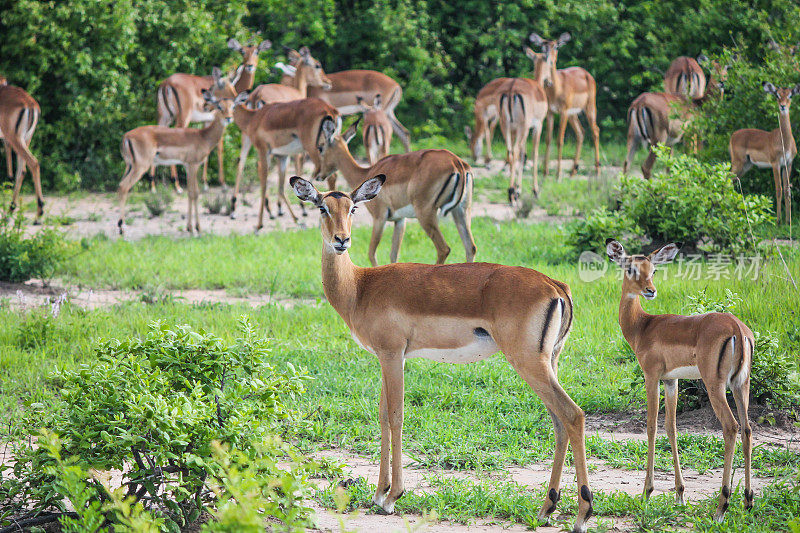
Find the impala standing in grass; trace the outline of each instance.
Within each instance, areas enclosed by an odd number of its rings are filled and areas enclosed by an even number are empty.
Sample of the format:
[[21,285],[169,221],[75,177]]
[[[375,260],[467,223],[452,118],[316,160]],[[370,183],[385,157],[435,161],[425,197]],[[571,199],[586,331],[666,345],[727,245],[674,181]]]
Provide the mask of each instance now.
[[[38,160],[31,152],[29,146],[41,113],[38,102],[22,88],[8,84],[6,78],[0,76],[0,139],[5,145],[5,150],[8,178],[14,182],[13,193],[9,211],[13,212],[16,208],[26,167],[30,169],[37,198],[37,209],[36,222],[42,217],[43,213],[44,202],[40,178],[40,166]],[[16,153],[17,167],[14,175],[12,159]]]
[[540,520],[548,520],[560,497],[560,480],[568,444],[572,445],[578,491],[578,510],[573,532],[584,533],[592,510],[593,497],[589,488],[585,452],[583,412],[562,388],[557,379],[558,358],[571,328],[573,309],[569,286],[528,268],[482,263],[431,265],[402,263],[366,268],[355,266],[349,256],[353,212],[361,204],[378,196],[387,177],[380,174],[366,180],[349,194],[338,192],[321,193],[309,182],[296,176],[290,181],[298,197],[315,205],[321,211],[322,255],[322,282],[326,298],[348,326],[357,344],[377,356],[381,367],[381,393],[378,408],[381,431],[380,464],[377,487],[372,501],[386,512],[392,513],[404,490],[402,466],[402,434],[404,403],[404,365],[406,359],[417,357],[452,363],[468,363],[486,358],[500,351],[545,404],[553,420],[556,444],[548,494],[538,516]]
[[739,179],[753,166],[760,168],[772,168],[776,193],[776,203],[777,223],[781,223],[782,217],[781,204],[783,200],[786,223],[791,223],[791,196],[790,177],[793,163],[797,150],[791,127],[789,113],[792,97],[800,93],[800,84],[786,88],[776,88],[772,83],[764,82],[763,87],[764,91],[776,97],[779,111],[779,127],[771,131],[755,129],[741,129],[734,132],[731,136],[729,144],[731,163],[731,170]]
[[[676,431],[677,379],[703,379],[714,412],[722,425],[725,444],[723,479],[715,518],[719,523],[723,519],[731,492],[731,472],[737,432],[741,423],[745,476],[745,508],[752,509],[754,492],[751,488],[751,430],[747,414],[749,401],[750,373],[754,347],[753,333],[741,320],[729,313],[709,313],[693,316],[667,315],[650,315],[643,311],[639,298],[654,299],[656,294],[653,278],[657,265],[673,261],[681,245],[668,244],[646,256],[640,255],[628,256],[619,242],[608,238],[607,255],[624,270],[619,315],[619,322],[623,335],[635,354],[644,374],[647,400],[648,459],[644,490],[644,498],[649,498],[653,490],[655,442],[658,414],[660,381],[665,382],[665,424],[673,455],[677,504],[684,505],[684,485],[679,462]],[[726,399],[726,391],[729,386],[733,394],[739,417],[738,425]]]
[[383,187],[383,195],[366,206],[373,219],[372,235],[369,247],[369,258],[372,265],[377,266],[376,251],[381,239],[385,224],[389,221],[395,222],[390,259],[393,264],[398,260],[400,246],[404,235],[406,218],[417,218],[425,232],[433,242],[437,252],[437,263],[442,264],[451,252],[439,228],[439,216],[452,215],[465,249],[467,263],[473,261],[477,249],[471,231],[471,210],[473,190],[473,178],[470,166],[448,150],[422,150],[385,157],[372,166],[362,167],[352,157],[347,144],[356,135],[358,120],[342,135],[332,124],[325,124],[319,142],[318,150],[321,156],[321,164],[314,178],[320,181],[339,171],[350,186],[354,187],[371,177],[381,174],[388,176]]
[[[187,232],[200,231],[198,202],[199,190],[197,175],[199,168],[222,136],[227,125],[233,121],[234,109],[244,104],[248,95],[246,91],[241,93],[234,98],[217,98],[211,91],[203,90],[203,96],[207,105],[213,108],[214,117],[209,125],[201,129],[193,128],[173,128],[155,125],[144,126],[131,130],[124,135],[121,147],[121,152],[126,164],[126,169],[118,189],[120,216],[118,222],[119,233],[123,233],[126,199],[130,190],[150,168],[160,165],[184,165],[187,175],[188,204]],[[194,226],[192,223],[194,213]]]

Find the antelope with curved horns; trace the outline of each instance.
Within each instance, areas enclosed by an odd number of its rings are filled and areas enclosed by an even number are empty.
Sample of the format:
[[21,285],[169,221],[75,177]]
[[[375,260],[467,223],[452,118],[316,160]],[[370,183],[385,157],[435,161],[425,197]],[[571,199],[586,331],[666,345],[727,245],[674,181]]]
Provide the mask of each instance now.
[[[301,100],[307,97],[308,87],[330,88],[330,82],[322,69],[321,63],[310,55],[309,47],[302,47],[299,52],[290,51],[289,56],[295,63],[293,70],[294,74],[289,85],[279,83],[263,84],[256,87],[249,95],[247,106],[252,109],[258,109],[267,104],[297,100]],[[237,165],[237,171],[234,188],[233,199],[238,196],[242,176],[246,162],[252,146],[252,141],[244,131],[242,133],[240,154]],[[300,153],[294,156],[294,164],[297,173],[301,173],[304,154]],[[278,199],[278,216],[282,216],[283,212],[281,199]],[[231,218],[236,218],[236,211],[232,208],[230,214]]]
[[592,510],[593,497],[588,485],[584,435],[585,415],[558,383],[558,358],[572,325],[573,306],[569,287],[532,269],[484,263],[433,265],[402,263],[366,268],[355,266],[347,253],[351,243],[352,214],[359,205],[378,196],[387,177],[380,174],[366,180],[349,194],[338,192],[320,193],[310,182],[296,176],[289,181],[298,197],[317,206],[321,210],[322,255],[322,282],[326,298],[348,326],[357,344],[378,357],[381,368],[381,393],[378,407],[381,432],[381,457],[377,488],[372,501],[387,513],[394,512],[396,500],[404,493],[402,465],[402,435],[404,392],[404,363],[407,358],[420,357],[449,363],[466,363],[480,360],[500,351],[545,404],[553,420],[556,442],[548,495],[537,517],[546,522],[560,499],[560,479],[568,444],[572,445],[578,488],[578,513],[573,532],[584,533]]
[[473,178],[470,166],[448,150],[423,150],[387,156],[371,166],[362,167],[353,159],[347,144],[356,135],[359,119],[342,135],[332,124],[323,124],[317,147],[320,157],[320,165],[313,175],[314,179],[321,180],[332,175],[338,170],[350,186],[354,187],[369,178],[381,174],[389,176],[383,187],[384,193],[366,207],[373,219],[372,234],[369,247],[369,258],[372,265],[377,266],[376,251],[381,239],[387,221],[395,222],[390,259],[392,263],[397,261],[405,229],[405,218],[417,218],[426,234],[433,242],[437,252],[437,263],[442,265],[451,251],[439,229],[438,216],[452,215],[465,249],[467,263],[472,261],[477,251],[471,230],[471,210],[473,190]]
[[[9,211],[13,212],[16,208],[26,167],[30,169],[37,198],[37,208],[36,223],[42,217],[43,213],[44,202],[40,178],[40,166],[38,160],[31,152],[29,146],[41,113],[39,104],[33,97],[22,88],[8,84],[6,78],[0,76],[0,140],[4,141],[7,167],[7,172],[9,179],[14,181],[14,188]],[[16,173],[12,179],[13,169],[12,156],[16,154],[17,166]]]
[[391,122],[382,107],[382,100],[380,94],[376,94],[371,106],[359,97],[358,100],[361,104],[364,110],[363,143],[368,156],[369,164],[373,165],[380,159],[387,156],[389,153],[392,136],[392,129]]
[[[751,487],[751,430],[747,414],[749,401],[750,373],[754,347],[753,333],[741,320],[729,313],[709,313],[691,316],[646,314],[642,309],[639,296],[651,301],[657,296],[653,278],[657,265],[673,261],[681,244],[670,243],[646,256],[640,255],[628,256],[619,242],[609,238],[606,242],[608,257],[624,269],[619,315],[619,322],[623,335],[635,354],[644,374],[647,399],[648,462],[643,496],[648,499],[653,490],[655,439],[657,428],[660,382],[664,381],[666,410],[665,423],[673,457],[677,503],[683,505],[684,484],[679,463],[676,429],[677,379],[703,379],[711,405],[723,428],[725,452],[722,487],[714,520],[721,522],[727,509],[731,490],[731,472],[737,432],[740,424],[745,464],[745,509],[752,509],[754,493]],[[733,394],[739,417],[738,425],[726,399],[726,390],[729,386]]]
[[703,97],[706,89],[706,77],[704,72],[699,63],[707,61],[707,57],[701,54],[696,61],[693,57],[681,56],[672,61],[664,76],[664,91],[668,94],[696,99]]
[[[199,195],[197,175],[200,166],[222,136],[227,125],[233,121],[234,110],[244,104],[248,96],[246,90],[233,98],[218,99],[211,91],[204,89],[202,93],[206,104],[214,109],[214,117],[211,123],[202,129],[192,128],[172,128],[155,125],[144,126],[131,130],[124,135],[121,147],[121,152],[126,164],[126,169],[118,189],[120,216],[118,223],[119,231],[122,235],[125,213],[125,205],[128,193],[149,168],[159,165],[173,165],[182,164],[186,168],[188,197],[187,229],[189,233],[200,231],[197,199]],[[192,216],[194,212],[194,226],[192,226]]]
[[[308,95],[319,98],[334,106],[342,116],[361,113],[361,106],[356,98],[369,99],[380,93],[383,104],[383,108],[391,123],[394,131],[402,143],[406,152],[410,152],[410,133],[400,122],[395,115],[395,109],[402,99],[402,88],[394,79],[382,73],[371,70],[348,70],[326,74],[332,85],[327,91],[323,88],[309,87]],[[289,83],[293,75],[290,69],[285,67],[281,83]]]
[[543,82],[547,96],[549,107],[547,118],[547,130],[544,175],[549,173],[549,157],[552,138],[555,112],[560,115],[558,138],[557,180],[561,178],[561,169],[564,138],[568,122],[576,135],[576,148],[571,175],[575,175],[578,169],[584,134],[578,116],[582,111],[585,115],[591,131],[594,145],[596,177],[600,176],[600,159],[599,128],[597,124],[597,111],[596,100],[597,88],[595,80],[589,72],[580,67],[571,67],[563,69],[556,69],[558,49],[571,40],[571,35],[565,32],[561,34],[557,40],[546,40],[534,32],[530,34],[529,39],[535,46],[540,46],[550,70],[549,78]]
[[710,63],[712,68],[703,97],[692,100],[684,96],[665,93],[642,93],[631,104],[628,111],[627,155],[622,168],[623,174],[627,172],[640,145],[648,145],[649,153],[641,168],[645,179],[650,179],[656,158],[653,147],[660,143],[672,147],[681,141],[687,125],[692,119],[697,109],[712,98],[722,99],[724,92],[724,84],[727,74],[727,68],[715,61]]
[[[341,129],[341,118],[336,108],[317,98],[306,99],[268,104],[256,110],[248,109],[242,106],[235,108],[233,116],[237,125],[255,146],[259,156],[260,199],[258,220],[256,231],[263,229],[263,216],[265,208],[270,218],[274,219],[267,194],[267,177],[269,173],[269,160],[272,155],[278,159],[278,196],[286,206],[295,224],[298,220],[285,194],[286,170],[290,156],[308,153],[317,172],[320,167],[320,155],[317,147],[325,131]],[[238,190],[234,190],[231,200],[231,213],[235,210]],[[305,207],[301,205],[305,216]]]
[[779,110],[779,127],[771,131],[755,129],[739,129],[731,135],[729,146],[731,161],[731,171],[739,179],[753,166],[760,168],[772,168],[776,192],[776,210],[778,224],[782,219],[781,203],[783,199],[785,211],[785,221],[791,225],[791,193],[790,178],[793,161],[797,153],[796,143],[792,133],[789,114],[792,97],[800,92],[800,83],[791,88],[776,88],[772,83],[764,82],[763,87],[764,91],[776,97]]
[[[174,123],[175,127],[184,128],[193,122],[204,122],[207,127],[213,119],[214,112],[206,110],[202,91],[211,89],[220,83],[214,76],[199,76],[177,72],[165,79],[158,87],[157,96],[158,126],[168,126]],[[233,96],[252,89],[259,53],[272,47],[270,40],[263,40],[258,45],[244,46],[233,37],[227,41],[228,48],[242,55],[242,62],[228,79],[234,88]],[[221,185],[225,187],[223,157],[223,138],[218,142],[218,177]],[[176,190],[180,191],[176,167],[172,165],[171,174]],[[203,169],[203,183],[207,188],[207,161]],[[223,85],[216,88],[222,91]],[[224,96],[218,93],[218,97]]]

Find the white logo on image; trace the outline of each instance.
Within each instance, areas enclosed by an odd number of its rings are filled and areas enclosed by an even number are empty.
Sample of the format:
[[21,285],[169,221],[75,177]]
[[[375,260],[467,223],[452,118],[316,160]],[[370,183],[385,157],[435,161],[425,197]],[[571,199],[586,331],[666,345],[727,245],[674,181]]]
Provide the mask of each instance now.
[[608,261],[597,253],[590,251],[585,251],[580,254],[578,265],[578,271],[579,279],[584,282],[592,282],[603,277],[608,268]]

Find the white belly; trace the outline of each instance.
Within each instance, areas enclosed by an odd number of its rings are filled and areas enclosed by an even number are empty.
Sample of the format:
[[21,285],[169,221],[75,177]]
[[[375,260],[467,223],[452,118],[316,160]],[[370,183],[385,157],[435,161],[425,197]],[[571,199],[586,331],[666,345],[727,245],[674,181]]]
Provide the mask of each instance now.
[[771,168],[772,166],[769,162],[757,161],[751,160],[752,164],[758,168]]
[[192,112],[190,122],[210,122],[214,120],[214,113],[212,112],[198,111],[196,110]]
[[359,113],[363,111],[363,108],[359,105],[349,105],[347,106],[337,107],[337,110],[343,115],[347,115]]
[[567,116],[568,115],[576,115],[582,112],[582,108],[571,108],[566,111]]
[[416,218],[415,210],[413,206],[409,204],[395,211],[392,211],[390,219],[392,221],[394,221],[405,218]]
[[283,146],[273,148],[271,151],[272,154],[277,155],[282,155],[286,156],[295,155],[303,151],[302,141],[296,137],[288,144]]
[[661,379],[701,379],[701,375],[697,366],[686,366],[684,367],[678,367],[663,375]]
[[469,363],[479,361],[488,357],[498,352],[499,348],[495,342],[489,337],[484,338],[477,338],[467,345],[460,347],[443,349],[425,348],[405,353],[405,358],[423,358],[435,361],[449,363]]
[[160,166],[167,165],[183,165],[184,163],[183,161],[176,159],[163,159],[155,156],[153,161],[154,165]]

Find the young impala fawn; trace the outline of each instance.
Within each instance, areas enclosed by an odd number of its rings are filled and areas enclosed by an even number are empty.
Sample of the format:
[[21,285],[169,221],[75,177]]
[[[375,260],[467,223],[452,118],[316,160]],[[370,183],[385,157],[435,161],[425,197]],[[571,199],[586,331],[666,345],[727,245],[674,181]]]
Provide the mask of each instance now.
[[404,493],[401,452],[404,394],[404,367],[406,359],[417,357],[452,363],[467,363],[484,359],[500,351],[545,404],[553,420],[555,431],[555,452],[548,493],[538,518],[545,521],[555,509],[560,496],[560,479],[568,444],[572,446],[578,489],[578,512],[573,531],[583,533],[592,510],[593,497],[589,488],[584,443],[584,414],[557,381],[558,357],[572,325],[573,307],[569,287],[532,269],[485,263],[437,265],[398,263],[369,268],[355,266],[349,256],[353,213],[358,205],[377,197],[387,176],[379,174],[369,177],[349,194],[336,191],[321,193],[308,181],[296,176],[289,181],[299,199],[313,203],[321,212],[322,254],[322,283],[327,300],[346,323],[357,343],[380,360],[382,387],[378,409],[381,432],[379,476],[373,502],[386,512],[393,513],[397,499]]
[[692,316],[647,314],[642,309],[639,296],[651,301],[657,295],[653,280],[656,265],[673,261],[681,245],[670,243],[646,256],[640,255],[628,256],[619,242],[607,239],[607,255],[624,270],[619,316],[619,322],[624,337],[633,350],[644,374],[647,399],[648,462],[643,495],[648,499],[653,489],[655,440],[659,402],[659,381],[665,382],[665,424],[672,451],[677,503],[683,504],[684,484],[680,468],[676,436],[677,379],[702,379],[706,387],[711,405],[722,426],[725,444],[723,479],[715,519],[722,522],[731,492],[731,471],[737,433],[739,426],[726,400],[726,388],[730,387],[736,403],[741,431],[745,464],[745,508],[752,509],[754,492],[751,488],[751,431],[747,415],[749,398],[750,372],[754,346],[753,332],[740,320],[730,313],[709,313]]

